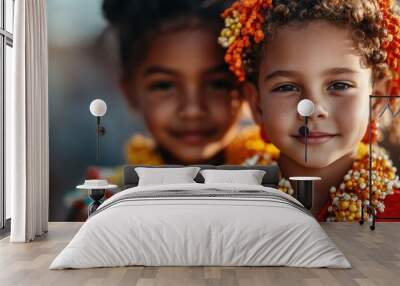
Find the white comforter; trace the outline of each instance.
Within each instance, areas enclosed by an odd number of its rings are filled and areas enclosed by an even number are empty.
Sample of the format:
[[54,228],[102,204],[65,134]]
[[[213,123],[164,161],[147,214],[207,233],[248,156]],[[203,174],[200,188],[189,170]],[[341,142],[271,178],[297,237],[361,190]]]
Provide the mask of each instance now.
[[[289,203],[301,204],[293,198],[275,189],[260,186],[223,184],[194,184],[187,184],[137,187],[125,190],[106,200],[99,208],[96,214],[89,218],[72,240],[51,264],[50,269],[108,267],[134,265],[157,266],[212,266],[280,266],[350,268],[350,264],[313,217],[299,207]],[[250,190],[266,192],[273,199],[267,199],[249,196],[199,197],[183,196],[129,199],[140,192],[177,190],[207,193],[211,189],[215,192],[234,191],[236,192]]]

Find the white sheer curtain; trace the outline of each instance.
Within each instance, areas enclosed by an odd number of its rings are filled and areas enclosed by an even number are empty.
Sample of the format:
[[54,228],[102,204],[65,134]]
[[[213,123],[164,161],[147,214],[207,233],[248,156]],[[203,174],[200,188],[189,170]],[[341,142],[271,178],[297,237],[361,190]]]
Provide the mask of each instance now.
[[14,60],[15,66],[13,74],[13,93],[6,100],[6,187],[11,189],[12,196],[11,225],[11,233],[10,242],[28,242],[48,231],[48,225],[49,162],[48,115],[48,76],[47,25],[45,0],[16,0],[15,5]]

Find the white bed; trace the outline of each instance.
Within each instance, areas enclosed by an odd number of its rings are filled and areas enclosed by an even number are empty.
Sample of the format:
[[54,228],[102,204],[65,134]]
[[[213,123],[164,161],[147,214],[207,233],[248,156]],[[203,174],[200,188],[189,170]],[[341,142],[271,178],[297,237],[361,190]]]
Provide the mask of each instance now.
[[139,186],[122,191],[105,201],[93,216],[87,220],[73,239],[51,264],[50,269],[108,267],[135,265],[156,266],[276,266],[311,267],[350,268],[350,263],[327,235],[318,223],[297,200],[275,189],[263,186],[232,184],[209,184],[190,183],[182,184],[147,186]]

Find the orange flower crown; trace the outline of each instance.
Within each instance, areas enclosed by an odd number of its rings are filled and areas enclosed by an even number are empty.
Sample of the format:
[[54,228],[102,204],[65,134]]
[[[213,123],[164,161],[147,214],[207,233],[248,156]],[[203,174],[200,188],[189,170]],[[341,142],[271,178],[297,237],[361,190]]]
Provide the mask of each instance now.
[[[263,29],[266,11],[273,6],[272,0],[238,0],[230,7],[223,12],[222,16],[225,20],[225,28],[222,30],[218,41],[227,51],[225,55],[225,60],[229,65],[231,71],[235,74],[239,81],[245,81],[245,73],[243,57],[246,50],[250,48],[253,43],[258,44],[264,39],[265,35]],[[400,95],[400,89],[400,18],[392,10],[393,0],[376,0],[383,15],[382,25],[387,30],[389,35],[387,41],[380,43],[387,54],[386,62],[392,73],[392,78],[390,95]]]

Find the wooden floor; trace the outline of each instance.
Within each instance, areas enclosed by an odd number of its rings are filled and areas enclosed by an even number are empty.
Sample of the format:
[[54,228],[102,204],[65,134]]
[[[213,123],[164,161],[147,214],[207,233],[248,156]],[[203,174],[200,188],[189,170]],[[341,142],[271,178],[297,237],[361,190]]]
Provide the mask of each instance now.
[[242,285],[256,286],[267,285],[394,285],[400,285],[400,223],[378,223],[375,232],[370,231],[367,225],[339,223],[323,224],[323,227],[344,253],[352,264],[353,268],[348,270],[328,269],[311,269],[280,267],[133,267],[78,270],[48,270],[49,264],[73,236],[80,227],[82,223],[50,223],[49,233],[41,238],[29,244],[10,244],[8,237],[0,241],[0,286],[35,285],[77,286],[86,285],[132,285],[143,286],[164,285],[168,286],[191,285],[225,285],[229,286]]

